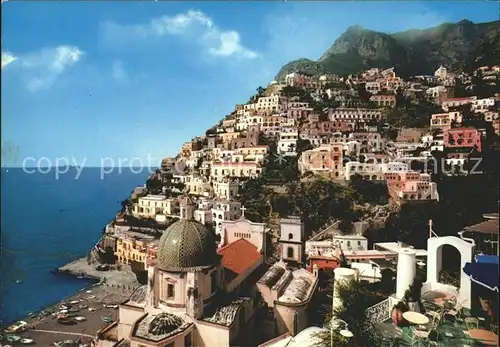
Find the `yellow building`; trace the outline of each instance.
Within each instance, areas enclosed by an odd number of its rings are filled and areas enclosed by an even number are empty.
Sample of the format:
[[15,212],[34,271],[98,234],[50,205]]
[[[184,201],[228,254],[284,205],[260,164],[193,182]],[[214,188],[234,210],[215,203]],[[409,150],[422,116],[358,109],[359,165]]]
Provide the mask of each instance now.
[[148,248],[156,246],[158,242],[152,237],[143,236],[145,237],[135,237],[135,236],[126,234],[119,237],[116,242],[116,249],[115,253],[116,259],[118,264],[128,264],[137,263],[142,264],[142,270],[146,269],[146,265],[148,254]]

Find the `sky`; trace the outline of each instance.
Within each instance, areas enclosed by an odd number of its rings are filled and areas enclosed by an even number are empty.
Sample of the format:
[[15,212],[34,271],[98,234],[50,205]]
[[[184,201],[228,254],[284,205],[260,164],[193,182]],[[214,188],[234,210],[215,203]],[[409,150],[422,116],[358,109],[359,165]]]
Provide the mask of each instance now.
[[259,86],[266,86],[286,62],[303,57],[316,60],[349,26],[360,25],[365,28],[389,33],[414,28],[424,28],[465,19],[477,22],[498,20],[500,5],[496,2],[244,2],[142,2],[14,2],[2,2],[1,130],[3,167],[56,163],[57,158],[85,166],[117,165],[118,161],[147,165],[148,160],[156,164],[165,156],[175,156],[184,142],[201,134],[232,111],[235,104],[246,102]]

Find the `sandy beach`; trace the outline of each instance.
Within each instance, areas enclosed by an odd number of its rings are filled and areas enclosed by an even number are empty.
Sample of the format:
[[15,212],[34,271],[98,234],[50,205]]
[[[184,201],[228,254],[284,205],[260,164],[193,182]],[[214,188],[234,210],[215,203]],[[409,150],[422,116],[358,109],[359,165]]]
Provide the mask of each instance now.
[[[22,338],[28,338],[34,341],[33,345],[46,347],[53,346],[55,341],[78,340],[82,343],[87,344],[96,336],[96,332],[116,319],[118,314],[118,305],[128,299],[135,288],[139,286],[133,273],[127,268],[121,270],[103,271],[96,271],[94,266],[89,266],[85,259],[80,259],[61,268],[62,272],[77,274],[82,271],[86,272],[88,278],[101,279],[101,282],[80,290],[72,296],[65,299],[58,303],[33,314],[22,320],[28,323],[28,327],[26,331],[9,334],[2,332],[1,345],[21,346],[21,342],[8,342],[7,335],[16,335]],[[63,309],[62,305],[74,310],[70,313],[76,316],[85,317],[84,320],[73,325],[64,325],[59,323],[55,315]]]

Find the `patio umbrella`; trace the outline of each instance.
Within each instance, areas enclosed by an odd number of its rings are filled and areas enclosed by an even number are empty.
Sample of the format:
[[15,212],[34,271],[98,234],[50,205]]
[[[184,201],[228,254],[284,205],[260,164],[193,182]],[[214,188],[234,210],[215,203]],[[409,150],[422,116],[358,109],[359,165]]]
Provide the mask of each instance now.
[[473,263],[467,263],[463,269],[464,272],[469,276],[472,281],[477,283],[493,291],[499,292],[499,278],[498,280],[499,265],[494,263],[471,262]]

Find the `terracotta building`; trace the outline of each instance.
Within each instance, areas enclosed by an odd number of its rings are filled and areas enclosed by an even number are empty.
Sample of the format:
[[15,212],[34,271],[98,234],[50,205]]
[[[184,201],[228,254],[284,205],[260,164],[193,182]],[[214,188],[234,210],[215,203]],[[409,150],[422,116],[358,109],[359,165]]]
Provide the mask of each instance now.
[[449,129],[444,133],[444,144],[445,148],[475,148],[480,153],[482,148],[481,144],[482,140],[482,135],[477,129],[473,128],[455,128]]
[[325,174],[334,178],[338,179],[343,176],[342,159],[342,145],[323,145],[323,146],[306,151],[301,154],[298,164],[299,169],[302,174],[308,171]]

